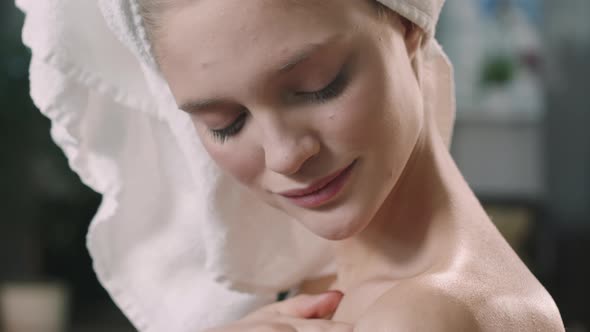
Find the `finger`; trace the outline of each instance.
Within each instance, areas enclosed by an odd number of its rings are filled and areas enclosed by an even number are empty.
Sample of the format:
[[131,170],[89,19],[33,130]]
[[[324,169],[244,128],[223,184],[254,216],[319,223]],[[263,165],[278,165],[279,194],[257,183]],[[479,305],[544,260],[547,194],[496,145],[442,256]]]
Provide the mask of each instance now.
[[293,298],[274,304],[263,309],[263,312],[276,314],[305,319],[326,317],[335,311],[343,296],[343,293],[338,291],[330,291],[317,295],[299,295]]
[[351,324],[320,319],[304,319],[288,317],[284,317],[282,320],[285,324],[292,327],[298,332],[353,332],[353,325]]

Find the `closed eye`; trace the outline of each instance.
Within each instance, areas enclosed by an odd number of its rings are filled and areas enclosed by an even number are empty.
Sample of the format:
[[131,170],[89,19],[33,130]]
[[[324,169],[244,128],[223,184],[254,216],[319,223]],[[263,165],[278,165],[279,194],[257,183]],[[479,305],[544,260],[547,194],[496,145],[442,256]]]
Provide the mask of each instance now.
[[331,82],[325,87],[320,90],[311,92],[296,92],[295,95],[298,98],[304,98],[306,102],[319,103],[323,103],[330,100],[335,98],[341,95],[346,88],[348,84],[349,80],[347,68],[343,68],[338,74],[332,82]]
[[[304,102],[315,103],[324,103],[340,96],[345,90],[349,82],[349,73],[348,68],[346,65],[331,82],[321,90],[309,92],[295,92],[294,95],[297,100],[303,100]],[[208,129],[214,138],[223,143],[233,136],[237,135],[241,131],[244,126],[248,116],[248,111],[243,111],[236,119],[233,123],[226,127],[221,129]]]
[[208,129],[215,139],[222,143],[223,143],[229,138],[238,134],[240,130],[244,127],[245,123],[248,113],[244,110],[236,119],[233,123],[224,128],[220,129]]

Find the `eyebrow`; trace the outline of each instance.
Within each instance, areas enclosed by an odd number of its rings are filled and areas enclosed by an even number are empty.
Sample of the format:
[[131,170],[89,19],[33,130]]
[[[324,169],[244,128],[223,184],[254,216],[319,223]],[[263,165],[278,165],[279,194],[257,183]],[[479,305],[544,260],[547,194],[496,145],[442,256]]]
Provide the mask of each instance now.
[[218,100],[212,99],[212,100],[190,101],[182,104],[179,108],[179,109],[188,113],[195,113],[205,109],[221,105],[226,103],[226,101],[222,100]]
[[[336,34],[320,42],[309,43],[296,52],[282,65],[277,67],[275,71],[277,75],[286,73],[294,69],[295,67],[311,58],[315,54],[319,51],[339,40],[344,36],[341,34]],[[220,99],[210,99],[206,100],[196,100],[185,102],[178,108],[188,113],[195,113],[205,109],[222,105],[228,103],[228,100]]]
[[326,45],[330,44],[330,40],[322,43],[317,43],[309,44],[304,47],[293,56],[291,56],[287,62],[276,70],[277,74],[281,74],[287,72],[291,70],[301,63],[307,60],[318,51]]

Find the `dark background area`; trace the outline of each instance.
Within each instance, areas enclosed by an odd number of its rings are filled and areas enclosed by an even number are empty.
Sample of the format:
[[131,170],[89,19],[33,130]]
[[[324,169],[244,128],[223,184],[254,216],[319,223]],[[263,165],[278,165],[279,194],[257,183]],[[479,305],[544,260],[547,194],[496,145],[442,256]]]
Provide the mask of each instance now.
[[[459,111],[452,152],[468,180],[507,239],[556,300],[569,331],[590,331],[590,308],[587,304],[590,293],[590,154],[590,103],[589,99],[590,55],[590,26],[587,22],[590,9],[588,0],[523,1],[523,3],[537,3],[535,30],[542,44],[536,53],[518,54],[514,57],[484,56],[476,72],[494,84],[495,99],[511,89],[509,81],[524,70],[519,67],[534,68],[535,79],[541,90],[541,109],[533,112],[489,111],[491,104],[459,97]],[[11,1],[0,0],[0,285],[55,283],[65,286],[70,299],[69,320],[72,331],[133,330],[96,280],[85,245],[85,233],[100,202],[100,196],[84,186],[68,166],[66,158],[50,139],[50,123],[34,106],[29,96],[28,67],[31,53],[20,40],[23,17]],[[453,17],[466,11],[466,6],[455,12],[450,4],[441,21],[440,38],[455,64],[458,78],[467,71],[463,54],[471,51],[469,37],[454,35],[454,29],[463,29]],[[489,94],[490,88],[482,89],[467,96]],[[487,6],[495,6],[493,0],[481,1]],[[450,44],[460,38],[468,44]],[[462,6],[468,2],[454,1]]]
[[[81,183],[77,175],[70,170],[64,154],[50,139],[50,121],[42,115],[33,104],[29,95],[28,69],[31,51],[21,43],[21,31],[24,17],[12,1],[0,0],[0,206],[0,284],[53,284],[66,285],[70,299],[70,315],[75,331],[91,331],[93,326],[130,326],[97,281],[85,243],[85,236],[91,220],[100,202],[100,196]],[[98,331],[113,330],[99,328]]]

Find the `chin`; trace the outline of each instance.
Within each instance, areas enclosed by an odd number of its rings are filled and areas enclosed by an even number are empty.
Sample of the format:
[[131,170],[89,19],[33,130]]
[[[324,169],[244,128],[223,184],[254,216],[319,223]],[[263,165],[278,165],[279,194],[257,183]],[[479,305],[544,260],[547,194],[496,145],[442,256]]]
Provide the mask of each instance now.
[[368,221],[360,218],[356,219],[346,218],[340,218],[336,216],[334,217],[308,217],[304,220],[298,219],[301,224],[311,232],[320,237],[332,241],[339,241],[348,239],[353,237],[361,232],[366,228]]
[[354,236],[357,233],[343,232],[327,232],[320,234],[315,234],[327,240],[332,241],[340,241],[348,239]]

